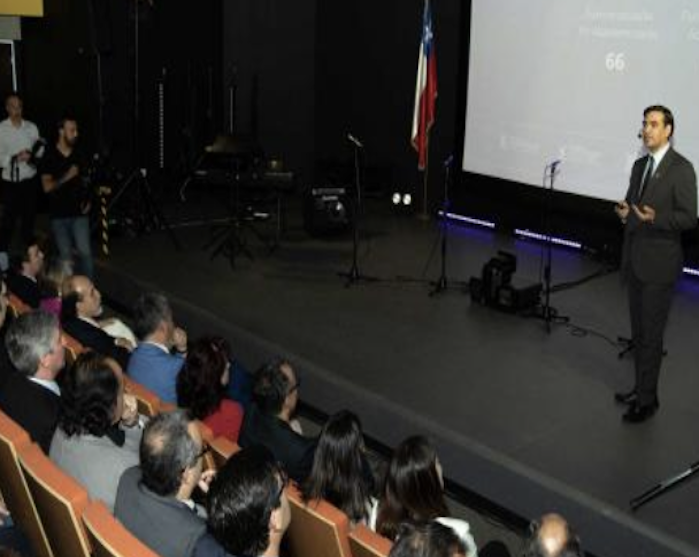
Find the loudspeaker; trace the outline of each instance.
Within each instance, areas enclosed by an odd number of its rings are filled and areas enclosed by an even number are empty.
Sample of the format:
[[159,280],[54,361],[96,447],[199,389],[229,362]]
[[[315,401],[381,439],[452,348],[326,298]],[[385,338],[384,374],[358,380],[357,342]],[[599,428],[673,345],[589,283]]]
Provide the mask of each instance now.
[[329,235],[342,233],[348,230],[351,224],[351,212],[345,187],[328,187],[310,188],[304,194],[304,226],[310,235]]

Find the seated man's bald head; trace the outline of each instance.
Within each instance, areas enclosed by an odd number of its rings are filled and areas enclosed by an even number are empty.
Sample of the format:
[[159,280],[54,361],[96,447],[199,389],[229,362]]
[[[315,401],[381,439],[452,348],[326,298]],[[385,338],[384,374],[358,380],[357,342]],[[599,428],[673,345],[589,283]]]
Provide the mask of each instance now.
[[578,538],[563,517],[554,513],[543,515],[540,520],[532,525],[531,534],[524,553],[525,557],[583,557],[583,552]]

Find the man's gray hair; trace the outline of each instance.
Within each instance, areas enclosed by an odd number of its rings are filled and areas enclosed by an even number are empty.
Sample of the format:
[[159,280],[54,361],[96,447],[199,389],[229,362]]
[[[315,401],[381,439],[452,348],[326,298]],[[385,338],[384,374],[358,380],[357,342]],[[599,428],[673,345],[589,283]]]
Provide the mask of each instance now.
[[155,292],[149,292],[141,295],[137,300],[133,310],[133,329],[136,336],[139,340],[144,340],[156,331],[161,322],[172,320],[173,316],[171,307],[168,300],[163,294]]
[[56,316],[41,310],[35,310],[21,315],[11,323],[6,335],[5,342],[9,358],[17,370],[29,376],[34,376],[38,371],[41,359],[53,350],[55,338],[59,331],[59,323]]
[[142,474],[142,482],[152,491],[161,496],[173,496],[178,490],[181,484],[183,471],[195,465],[199,456],[200,448],[189,433],[188,426],[192,421],[184,410],[179,409],[174,411],[160,413],[149,421],[144,430],[140,447],[140,462]]

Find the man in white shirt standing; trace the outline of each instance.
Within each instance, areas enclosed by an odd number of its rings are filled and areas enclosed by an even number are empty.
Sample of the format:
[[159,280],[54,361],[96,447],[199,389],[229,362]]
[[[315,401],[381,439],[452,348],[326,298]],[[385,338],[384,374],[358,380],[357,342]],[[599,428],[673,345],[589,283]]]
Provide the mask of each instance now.
[[12,93],[7,97],[5,105],[8,117],[0,123],[0,167],[2,167],[2,183],[4,202],[4,209],[0,223],[0,270],[5,271],[9,264],[7,253],[16,221],[21,219],[21,238],[23,243],[28,243],[33,236],[34,222],[39,189],[38,183],[35,178],[37,171],[32,159],[40,135],[35,124],[23,119],[23,103],[18,94]]

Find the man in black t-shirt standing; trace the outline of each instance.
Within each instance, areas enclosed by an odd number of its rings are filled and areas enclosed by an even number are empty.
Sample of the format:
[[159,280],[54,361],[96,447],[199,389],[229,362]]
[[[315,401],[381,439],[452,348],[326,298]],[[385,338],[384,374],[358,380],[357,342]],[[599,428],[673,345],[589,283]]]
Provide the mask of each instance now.
[[77,253],[77,264],[74,272],[93,278],[93,265],[90,241],[89,212],[90,208],[89,193],[82,176],[83,163],[76,148],[78,129],[76,120],[71,117],[64,117],[58,123],[58,139],[55,145],[48,149],[42,166],[41,177],[42,187],[47,196],[51,227],[61,260],[72,263],[73,248]]

